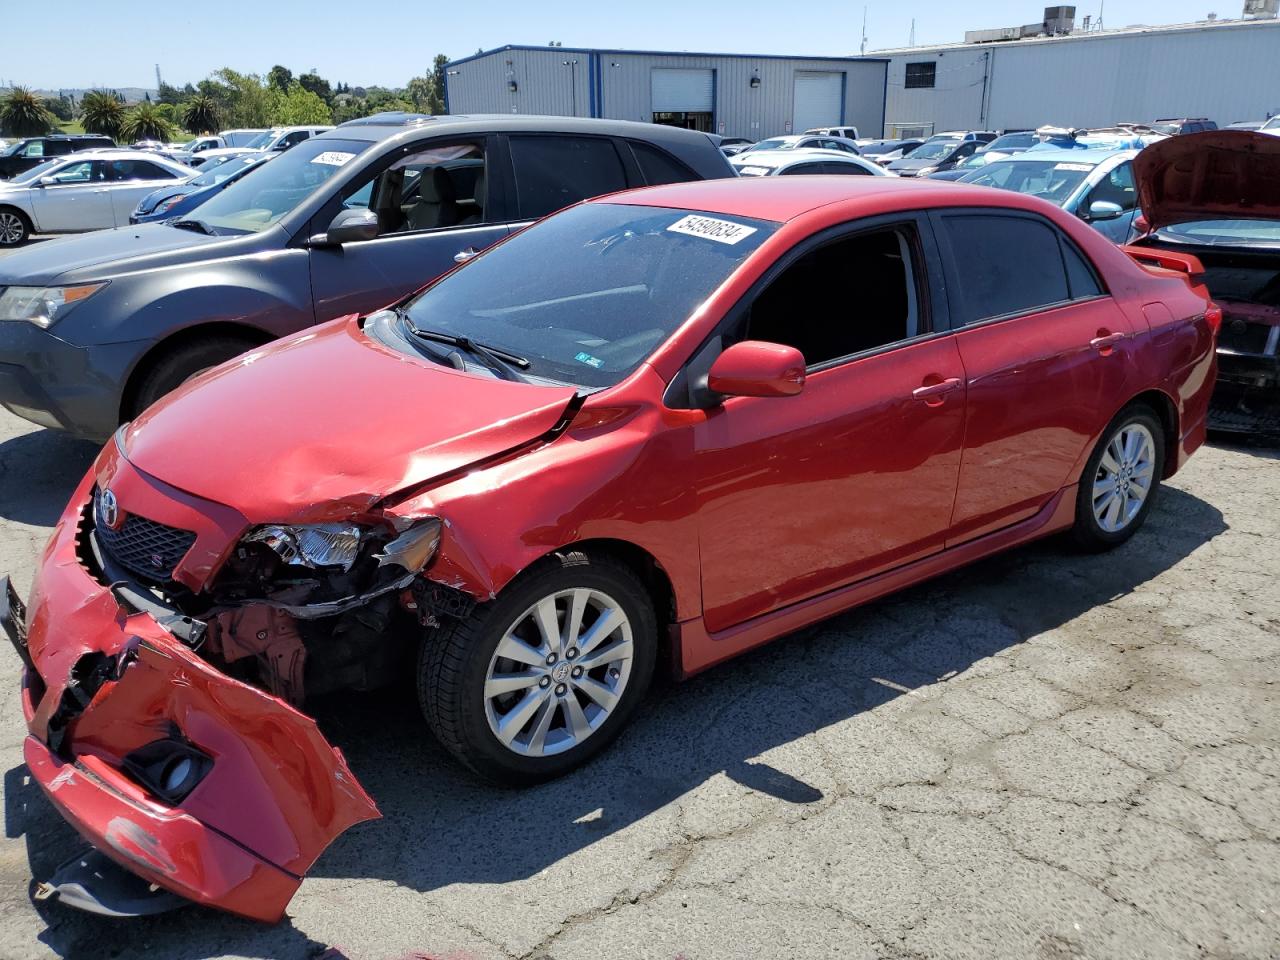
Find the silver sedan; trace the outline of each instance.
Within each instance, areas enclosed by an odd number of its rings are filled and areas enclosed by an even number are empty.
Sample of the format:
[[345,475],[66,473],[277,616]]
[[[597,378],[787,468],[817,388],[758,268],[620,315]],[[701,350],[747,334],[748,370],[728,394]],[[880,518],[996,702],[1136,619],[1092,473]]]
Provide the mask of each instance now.
[[0,247],[10,247],[25,242],[32,233],[73,233],[126,225],[139,199],[164,184],[188,179],[197,175],[195,170],[161,155],[128,150],[87,150],[51,159],[9,180],[0,182]]

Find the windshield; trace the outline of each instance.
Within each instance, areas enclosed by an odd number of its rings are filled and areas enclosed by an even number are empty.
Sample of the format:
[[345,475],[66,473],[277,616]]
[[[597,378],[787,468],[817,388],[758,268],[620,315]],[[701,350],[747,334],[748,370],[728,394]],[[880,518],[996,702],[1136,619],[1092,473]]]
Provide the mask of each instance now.
[[250,139],[243,147],[247,149],[262,149],[269,145],[275,136],[274,131],[266,131]]
[[261,162],[263,158],[254,156],[234,157],[220,163],[216,163],[209,169],[190,181],[193,186],[209,186],[218,184],[248,167]]
[[789,149],[794,147],[794,142],[783,138],[772,138],[763,140],[754,145],[753,150]]
[[12,177],[6,182],[12,184],[23,184],[32,183],[44,176],[50,175],[55,168],[65,161],[65,157],[46,159],[35,166]]
[[994,162],[963,178],[964,182],[996,187],[1043,198],[1059,205],[1066,201],[1094,168],[1092,164],[1029,159],[1019,159]]
[[878,155],[899,149],[900,141],[884,141],[870,143],[865,145],[860,148],[863,155]]
[[619,382],[660,344],[778,227],[775,223],[747,218],[697,214],[686,210],[599,203],[575,206],[518,234],[443,279],[406,305],[408,321],[418,328],[461,337],[529,359],[528,376],[592,387],[605,387]]
[[242,178],[200,206],[198,218],[218,233],[257,233],[275,223],[371,144],[365,140],[311,139],[303,142],[272,160],[255,176]]
[[26,145],[27,141],[23,140],[19,140],[0,151],[0,156],[13,156],[18,154],[22,148]]
[[987,149],[995,151],[1030,147],[1037,143],[1039,138],[1030,133],[1020,133],[1016,134],[1008,134],[998,137],[989,144]]
[[1274,220],[1222,219],[1175,224],[1159,229],[1158,234],[1163,238],[1169,238],[1191,243],[1203,243],[1207,244],[1251,242],[1271,245],[1280,244],[1280,222]]
[[905,159],[918,160],[940,159],[950,154],[959,146],[959,141],[933,141],[923,144],[908,154]]
[[1260,129],[1268,130],[1275,129],[1280,129],[1280,114],[1271,118],[1264,123]]
[[982,153],[976,153],[965,158],[956,165],[956,169],[971,169],[983,166],[988,162],[988,158]]

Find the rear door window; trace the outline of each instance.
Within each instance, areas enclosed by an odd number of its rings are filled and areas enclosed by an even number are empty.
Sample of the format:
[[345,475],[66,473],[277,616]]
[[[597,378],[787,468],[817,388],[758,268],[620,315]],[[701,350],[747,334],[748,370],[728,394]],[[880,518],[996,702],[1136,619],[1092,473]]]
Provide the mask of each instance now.
[[1072,299],[1057,230],[1035,217],[986,214],[941,215],[942,231],[950,252],[958,295],[952,305],[952,317],[960,323],[971,324],[994,318],[1045,309]]
[[114,181],[157,180],[169,180],[176,179],[176,174],[156,164],[143,160],[111,160],[109,164],[110,179]]
[[531,136],[515,135],[510,138],[510,150],[515,179],[519,215],[521,219],[539,218],[582,200],[624,189],[628,186],[625,169],[612,141],[607,138],[563,136]]
[[696,173],[664,151],[651,145],[637,141],[628,141],[645,182],[650,185],[693,181],[699,179]]

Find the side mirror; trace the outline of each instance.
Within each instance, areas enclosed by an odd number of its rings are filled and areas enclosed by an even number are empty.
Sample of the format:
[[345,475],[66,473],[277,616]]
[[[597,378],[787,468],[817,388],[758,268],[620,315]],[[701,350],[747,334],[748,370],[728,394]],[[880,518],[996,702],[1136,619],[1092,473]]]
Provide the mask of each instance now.
[[59,182],[54,176],[46,176],[39,178],[38,185],[42,187],[57,185]]
[[377,213],[367,208],[353,208],[340,211],[331,222],[325,234],[319,238],[312,238],[312,245],[340,246],[345,243],[372,240],[378,236],[380,227]]
[[1089,205],[1088,219],[1092,221],[1104,221],[1116,219],[1123,215],[1123,208],[1118,204],[1106,201],[1095,201]]
[[803,355],[793,347],[761,341],[743,341],[728,348],[713,362],[708,375],[708,389],[722,396],[778,397],[791,396],[801,393],[805,380],[805,361]]

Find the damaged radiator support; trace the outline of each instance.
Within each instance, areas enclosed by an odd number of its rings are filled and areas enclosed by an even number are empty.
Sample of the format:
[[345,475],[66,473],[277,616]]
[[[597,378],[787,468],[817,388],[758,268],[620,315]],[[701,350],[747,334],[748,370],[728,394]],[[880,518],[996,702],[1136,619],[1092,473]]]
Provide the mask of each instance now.
[[265,604],[248,604],[242,607],[222,612],[209,621],[205,644],[206,650],[230,664],[248,657],[256,658],[262,683],[270,692],[295,705],[301,704],[304,696],[304,675],[307,653],[295,619],[289,613]]

